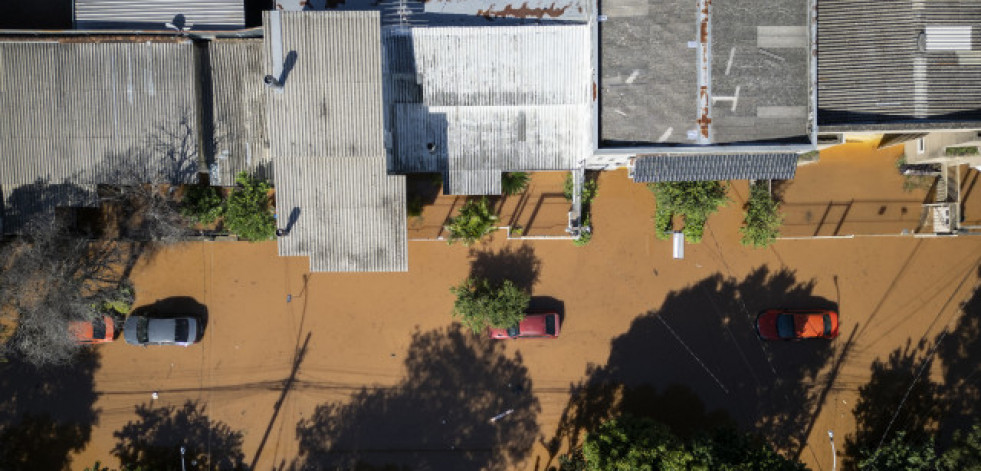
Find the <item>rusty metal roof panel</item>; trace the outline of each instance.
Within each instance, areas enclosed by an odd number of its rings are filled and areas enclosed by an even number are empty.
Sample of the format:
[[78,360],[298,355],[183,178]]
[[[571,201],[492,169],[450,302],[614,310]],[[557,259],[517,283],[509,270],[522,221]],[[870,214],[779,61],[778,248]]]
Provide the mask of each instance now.
[[192,30],[229,30],[245,28],[245,6],[243,0],[144,0],[140,1],[126,0],[74,0],[74,20],[76,29],[104,29],[167,30],[166,23],[176,24],[184,21],[184,26]]
[[[822,129],[841,131],[887,129],[972,128],[981,120],[981,35],[975,26],[981,23],[981,3],[973,0],[821,0],[818,4],[818,123]],[[937,33],[949,33],[944,41],[937,45]]]
[[[291,156],[348,157],[373,157],[386,155],[383,140],[380,23],[378,12],[356,11],[331,12],[281,12],[283,91],[266,90],[270,151],[274,158]],[[265,55],[263,75],[272,74],[274,68],[272,47],[274,43],[269,26],[269,12],[264,12],[264,45]]]
[[311,271],[344,272],[372,272],[407,271],[407,229],[405,177],[387,175],[384,158],[368,159],[357,157],[324,158],[316,159],[291,157],[277,158],[277,211],[281,228],[290,228],[290,235],[278,239],[280,256],[309,255]]
[[198,169],[198,109],[195,52],[192,42],[92,43],[0,42],[0,109],[7,110],[0,115],[0,184],[57,183],[69,182],[80,184],[115,183],[123,172],[148,181],[166,183],[188,183],[195,180]]
[[269,154],[269,141],[266,131],[266,105],[264,87],[262,83],[263,72],[262,39],[230,39],[212,41],[209,45],[210,71],[214,127],[214,148],[209,160],[210,184],[228,186],[234,184],[234,176],[242,170],[269,179],[273,178],[271,160]]

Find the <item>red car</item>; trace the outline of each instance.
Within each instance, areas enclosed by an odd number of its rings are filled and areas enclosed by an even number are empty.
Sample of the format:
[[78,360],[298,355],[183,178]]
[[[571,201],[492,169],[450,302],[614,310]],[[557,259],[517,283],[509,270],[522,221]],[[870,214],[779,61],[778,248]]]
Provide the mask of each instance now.
[[97,318],[91,321],[77,321],[69,322],[69,330],[77,344],[95,344],[112,342],[115,335],[114,324],[112,318],[108,316],[104,316],[101,318]]
[[756,323],[757,335],[764,340],[795,340],[815,338],[832,339],[838,336],[839,324],[838,313],[830,310],[803,310],[781,309],[770,309],[759,314]]
[[530,313],[516,326],[508,328],[489,328],[489,337],[493,339],[526,338],[558,338],[560,327],[559,315],[555,312],[542,312],[540,313]]

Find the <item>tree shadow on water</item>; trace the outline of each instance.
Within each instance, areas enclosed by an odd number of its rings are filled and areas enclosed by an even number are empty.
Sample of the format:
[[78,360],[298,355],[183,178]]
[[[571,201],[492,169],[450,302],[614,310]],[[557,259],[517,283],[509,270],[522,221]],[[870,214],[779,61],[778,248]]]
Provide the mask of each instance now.
[[100,363],[98,353],[88,349],[79,354],[71,364],[38,369],[13,359],[0,367],[0,426],[0,470],[59,470],[69,466],[69,454],[82,450],[89,441],[93,424],[97,422],[99,411],[93,408],[96,398],[92,376]]
[[522,245],[514,250],[509,246],[502,249],[497,252],[489,251],[471,251],[472,257],[470,277],[487,279],[493,284],[497,284],[504,280],[510,280],[519,288],[529,292],[537,282],[540,274],[541,262],[530,245]]
[[948,443],[954,431],[968,429],[970,425],[981,420],[981,370],[979,366],[981,362],[981,289],[976,289],[971,298],[962,305],[962,313],[953,329],[942,340],[937,352],[942,366],[944,383],[943,395],[948,406],[941,429],[939,442],[943,445]]
[[137,421],[132,421],[113,434],[118,441],[112,452],[120,461],[123,467],[138,467],[160,471],[181,470],[181,447],[185,447],[185,463],[190,469],[207,470],[236,470],[245,469],[242,447],[243,433],[234,430],[222,422],[210,420],[205,413],[205,407],[188,400],[182,407],[168,406],[154,408],[145,404],[136,406]]
[[526,457],[538,435],[537,417],[540,407],[520,355],[506,357],[503,344],[480,337],[474,337],[455,326],[445,329],[414,333],[405,362],[406,378],[392,388],[364,388],[345,403],[329,403],[318,406],[312,416],[299,422],[296,429],[300,445],[299,457],[287,469],[347,470],[352,469],[505,469]]
[[846,458],[845,465],[854,470],[862,459],[896,436],[896,432],[908,431],[906,440],[911,442],[924,440],[931,436],[944,414],[945,407],[938,395],[941,386],[929,378],[932,360],[928,353],[925,341],[913,346],[908,340],[906,345],[891,352],[886,360],[875,360],[872,365],[872,373],[870,381],[859,388],[860,396],[853,410],[856,423],[856,432],[846,437],[844,453]]
[[595,429],[602,421],[621,413],[651,417],[669,425],[678,436],[690,436],[698,431],[729,425],[758,433],[778,450],[795,454],[807,438],[805,432],[816,410],[819,393],[815,384],[834,353],[830,342],[821,340],[798,342],[763,342],[757,337],[754,326],[757,314],[767,308],[834,308],[834,302],[813,295],[813,282],[798,282],[793,272],[785,270],[773,273],[761,266],[742,280],[713,275],[687,288],[669,294],[662,305],[636,318],[627,332],[614,340],[606,366],[590,366],[585,381],[572,387],[572,397],[554,437],[545,445],[553,457],[564,447],[576,448],[583,432]]

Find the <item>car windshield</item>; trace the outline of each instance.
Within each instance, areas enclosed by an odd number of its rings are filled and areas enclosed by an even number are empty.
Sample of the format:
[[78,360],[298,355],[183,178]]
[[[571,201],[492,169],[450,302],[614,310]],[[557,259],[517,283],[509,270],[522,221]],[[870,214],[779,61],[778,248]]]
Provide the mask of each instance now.
[[832,325],[831,318],[829,315],[825,314],[823,317],[824,327],[824,335],[829,337],[832,333]]
[[106,336],[106,325],[102,317],[92,320],[93,334],[93,339],[104,339]]
[[555,335],[555,319],[553,315],[548,315],[545,319],[545,330],[546,334],[551,335]]
[[792,315],[788,315],[779,315],[777,319],[777,328],[778,334],[780,338],[791,338],[795,337],[794,318]]
[[519,327],[518,326],[515,326],[507,328],[507,332],[508,336],[513,337],[517,337],[520,333]]
[[149,343],[148,326],[148,318],[139,318],[137,322],[136,331],[137,339],[139,343]]
[[176,323],[175,342],[186,342],[188,339],[189,329],[189,325],[187,319],[176,319]]

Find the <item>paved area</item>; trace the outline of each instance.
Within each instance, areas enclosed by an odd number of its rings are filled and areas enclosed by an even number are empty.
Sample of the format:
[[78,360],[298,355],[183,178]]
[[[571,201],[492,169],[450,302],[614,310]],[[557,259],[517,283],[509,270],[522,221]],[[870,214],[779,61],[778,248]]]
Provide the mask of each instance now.
[[[502,236],[470,249],[433,242],[409,243],[409,273],[339,275],[306,273],[306,259],[277,257],[274,243],[191,243],[158,253],[134,269],[138,305],[161,306],[157,301],[185,297],[206,307],[207,324],[202,343],[186,348],[137,348],[120,342],[100,347],[92,384],[72,389],[75,398],[88,398],[95,422],[70,462],[78,470],[98,459],[115,465],[112,451],[127,451],[138,437],[149,437],[174,459],[181,442],[207,448],[215,459],[234,456],[254,469],[400,464],[416,469],[546,469],[577,433],[619,400],[621,409],[639,410],[678,426],[730,422],[763,432],[784,450],[819,470],[831,467],[826,430],[846,438],[856,427],[851,411],[873,363],[912,343],[930,345],[945,326],[953,325],[977,280],[981,239],[862,238],[846,240],[785,240],[766,250],[746,249],[737,242],[746,185],[733,186],[733,204],[710,219],[703,243],[687,246],[685,260],[672,260],[670,243],[653,238],[654,199],[644,186],[631,183],[623,171],[602,174],[594,207],[595,236],[588,246],[576,247],[569,241],[506,242]],[[534,306],[559,308],[563,315],[561,339],[494,343],[451,327],[449,289],[473,272],[492,277],[506,275],[532,288]],[[752,318],[765,306],[836,305],[842,316],[842,335],[834,342],[763,344],[753,335]],[[189,408],[205,418],[203,432],[184,422],[154,420]],[[628,387],[617,398],[602,391],[620,383]]]
[[880,150],[875,149],[876,141],[841,145],[823,151],[818,162],[799,167],[794,180],[785,183],[776,190],[783,200],[784,226],[781,231],[783,236],[794,237],[871,235],[899,235],[904,232],[913,234],[921,231],[920,224],[922,205],[928,198],[928,189],[921,188],[905,191],[903,178],[897,170],[896,163],[903,153],[903,146],[899,145]]

